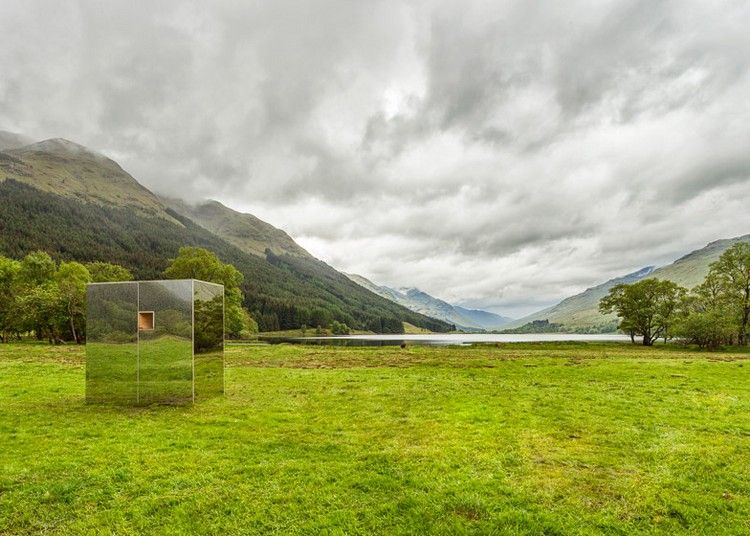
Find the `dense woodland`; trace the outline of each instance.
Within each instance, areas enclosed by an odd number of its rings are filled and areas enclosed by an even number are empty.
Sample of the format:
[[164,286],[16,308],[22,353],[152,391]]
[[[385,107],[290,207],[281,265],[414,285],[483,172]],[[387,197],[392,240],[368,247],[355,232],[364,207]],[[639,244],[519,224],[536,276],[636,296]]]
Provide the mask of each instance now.
[[126,267],[136,279],[158,279],[182,246],[204,247],[216,254],[221,261],[235,266],[244,278],[239,287],[244,296],[243,305],[254,317],[261,331],[332,326],[334,321],[353,329],[365,329],[380,333],[402,333],[404,321],[437,332],[450,331],[454,326],[411,311],[376,295],[356,284],[321,261],[285,255],[277,256],[268,251],[265,258],[246,253],[177,213],[169,212],[182,226],[157,217],[147,217],[128,209],[89,203],[44,192],[13,180],[0,182],[0,254],[17,260],[35,251],[47,251],[56,262],[87,262],[104,261]]
[[619,329],[630,335],[635,343],[635,337],[640,337],[643,345],[649,346],[659,339],[668,340],[674,338],[706,348],[716,349],[721,346],[735,344],[744,345],[748,344],[748,330],[750,323],[750,244],[740,241],[725,251],[717,261],[711,264],[707,275],[701,284],[690,290],[684,288],[671,281],[648,278],[632,284],[622,284],[614,286],[600,304],[600,311],[604,314],[615,312],[620,319]]

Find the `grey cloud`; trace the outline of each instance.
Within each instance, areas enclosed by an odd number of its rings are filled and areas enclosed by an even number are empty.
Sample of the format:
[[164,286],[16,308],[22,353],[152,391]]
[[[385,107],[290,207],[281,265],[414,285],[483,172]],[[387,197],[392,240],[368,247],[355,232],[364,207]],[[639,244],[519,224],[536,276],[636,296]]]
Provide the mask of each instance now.
[[292,233],[310,250],[336,266],[390,285],[415,285],[443,298],[522,313],[644,265],[667,261],[712,239],[749,232],[750,162],[745,155],[750,132],[750,33],[750,8],[743,2],[728,2],[720,8],[703,2],[633,1],[547,3],[476,1],[383,2],[160,2],[60,3],[48,1],[3,2],[0,8],[0,127],[37,138],[63,136],[109,154],[151,189],[192,199],[210,197],[251,212]]

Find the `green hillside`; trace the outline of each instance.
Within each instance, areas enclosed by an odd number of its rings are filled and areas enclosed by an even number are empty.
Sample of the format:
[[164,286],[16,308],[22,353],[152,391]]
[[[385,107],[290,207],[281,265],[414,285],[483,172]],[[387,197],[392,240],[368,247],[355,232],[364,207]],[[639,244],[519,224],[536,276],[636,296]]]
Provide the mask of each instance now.
[[157,278],[181,246],[190,245],[204,247],[216,253],[223,261],[233,263],[244,275],[245,306],[254,314],[263,330],[297,328],[303,325],[328,325],[334,319],[353,328],[382,332],[400,331],[404,322],[436,331],[447,331],[451,327],[443,322],[418,314],[367,291],[324,263],[309,256],[295,256],[285,252],[278,255],[269,250],[265,256],[249,253],[162,204],[160,200],[113,162],[68,142],[61,144],[56,141],[0,153],[0,254],[18,258],[34,250],[45,250],[58,259],[88,261],[102,260],[127,266],[138,278]]
[[177,223],[166,211],[164,206],[154,194],[140,184],[114,161],[77,144],[64,139],[51,139],[18,148],[5,150],[0,155],[0,181],[11,179],[31,185],[35,188],[69,198],[106,206],[126,207],[147,216],[155,216]]
[[535,321],[546,320],[553,324],[562,324],[564,331],[596,332],[616,330],[617,320],[614,315],[601,315],[598,310],[599,301],[607,294],[610,288],[619,283],[631,283],[647,277],[670,280],[688,288],[692,288],[701,282],[707,273],[710,263],[716,260],[728,247],[739,241],[750,242],[750,234],[740,237],[718,240],[677,260],[669,265],[655,269],[648,267],[628,275],[608,281],[564,300],[554,306],[525,317],[509,324],[507,328],[516,329]]
[[659,268],[653,272],[652,277],[660,279],[667,279],[687,288],[691,288],[701,283],[707,274],[709,264],[717,260],[723,252],[737,242],[750,242],[750,234],[739,237],[719,240],[710,243],[703,248],[694,251],[677,260],[672,264]]
[[287,255],[309,258],[313,258],[308,252],[301,247],[285,232],[263,221],[251,214],[237,212],[216,201],[208,201],[195,205],[191,205],[180,200],[162,197],[163,203],[176,212],[192,220],[245,252],[262,257],[266,257],[266,249],[277,255]]

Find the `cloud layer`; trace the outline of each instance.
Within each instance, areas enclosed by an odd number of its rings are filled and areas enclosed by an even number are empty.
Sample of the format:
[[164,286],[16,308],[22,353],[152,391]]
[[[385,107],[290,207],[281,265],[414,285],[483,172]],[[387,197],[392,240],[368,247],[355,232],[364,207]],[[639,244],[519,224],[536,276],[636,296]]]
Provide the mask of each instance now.
[[63,136],[105,152],[153,190],[197,199],[209,197],[254,214],[290,232],[304,246],[334,266],[392,286],[415,285],[444,299],[519,315],[646,264],[664,263],[713,239],[750,233],[750,31],[750,7],[744,2],[586,2],[536,4],[525,2],[137,2],[24,2],[0,3],[0,127],[40,138]]

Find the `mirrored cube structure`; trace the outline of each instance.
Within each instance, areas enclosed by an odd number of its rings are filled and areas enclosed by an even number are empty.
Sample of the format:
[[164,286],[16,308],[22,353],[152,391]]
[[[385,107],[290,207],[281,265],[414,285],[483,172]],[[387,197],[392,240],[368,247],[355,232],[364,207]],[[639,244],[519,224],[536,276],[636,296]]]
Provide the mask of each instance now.
[[188,279],[176,280],[95,283],[87,285],[86,398],[86,402],[125,405],[182,404],[224,394],[224,290],[222,285]]

